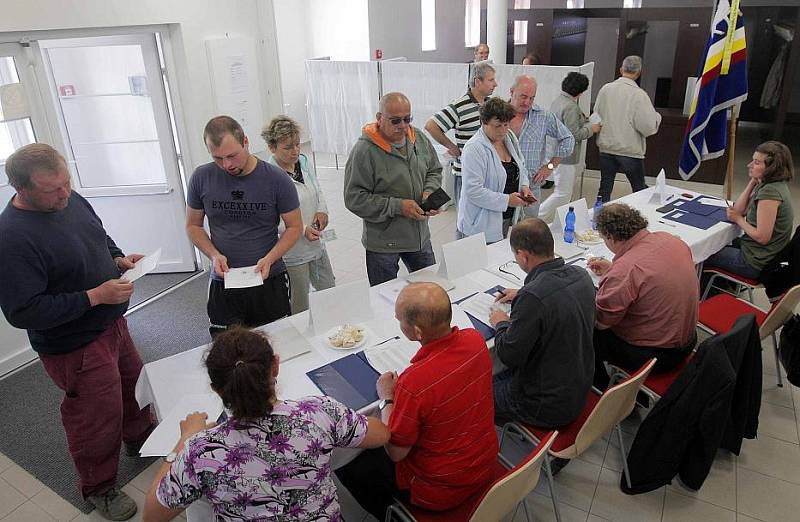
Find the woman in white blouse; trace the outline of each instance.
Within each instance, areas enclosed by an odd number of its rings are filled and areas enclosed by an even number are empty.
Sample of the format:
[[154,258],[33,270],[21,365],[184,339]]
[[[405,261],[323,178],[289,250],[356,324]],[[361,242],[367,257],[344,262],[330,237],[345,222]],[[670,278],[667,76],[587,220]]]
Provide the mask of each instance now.
[[315,175],[306,156],[300,153],[300,126],[289,117],[281,115],[273,118],[261,133],[272,154],[268,161],[283,169],[292,179],[297,190],[304,227],[303,235],[292,248],[283,257],[289,275],[291,287],[291,308],[293,314],[307,310],[310,285],[317,291],[333,287],[335,283],[332,267],[324,245],[320,240],[322,232],[328,225],[328,214],[326,202]]

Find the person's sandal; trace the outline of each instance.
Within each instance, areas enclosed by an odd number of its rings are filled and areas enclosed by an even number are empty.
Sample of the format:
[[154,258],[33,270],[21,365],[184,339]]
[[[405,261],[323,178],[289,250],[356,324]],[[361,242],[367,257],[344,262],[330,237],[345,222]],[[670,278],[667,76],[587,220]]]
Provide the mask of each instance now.
[[137,507],[135,501],[117,487],[114,487],[109,490],[98,495],[90,495],[86,499],[93,504],[100,515],[107,520],[118,521],[123,521],[131,518],[137,513]]

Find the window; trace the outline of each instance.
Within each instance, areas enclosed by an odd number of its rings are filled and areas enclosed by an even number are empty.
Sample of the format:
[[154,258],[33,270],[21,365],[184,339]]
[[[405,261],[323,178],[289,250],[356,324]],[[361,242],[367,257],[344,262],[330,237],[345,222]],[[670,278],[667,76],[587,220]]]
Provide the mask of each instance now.
[[569,9],[580,9],[584,8],[584,0],[567,0],[567,6],[565,6]]
[[531,5],[531,0],[514,0],[514,9],[530,9]]
[[624,0],[623,8],[641,8],[642,6],[642,0]]
[[476,47],[480,42],[480,17],[481,9],[480,0],[465,0],[465,47]]
[[[6,158],[12,154],[15,150],[23,146],[34,142],[35,138],[30,118],[20,116],[16,114],[4,115],[2,104],[0,102],[0,186],[7,184],[4,167]],[[0,56],[0,86],[19,86],[20,81],[17,71],[14,56]],[[8,91],[9,96],[13,91]]]
[[514,45],[527,45],[528,22],[527,20],[514,20]]
[[421,47],[421,51],[431,51],[436,50],[436,19],[435,14],[436,8],[436,4],[435,0],[420,0],[421,6],[421,34],[422,32]]

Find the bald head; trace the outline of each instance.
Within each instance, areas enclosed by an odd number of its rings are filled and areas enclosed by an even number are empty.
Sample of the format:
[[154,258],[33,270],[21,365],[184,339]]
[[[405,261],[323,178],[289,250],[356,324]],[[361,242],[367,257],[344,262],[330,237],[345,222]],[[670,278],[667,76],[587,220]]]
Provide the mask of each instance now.
[[537,90],[537,83],[535,79],[527,75],[519,75],[515,80],[511,88],[511,103],[517,113],[526,113],[533,105]]
[[378,109],[380,113],[384,113],[393,109],[407,108],[409,112],[411,107],[411,102],[403,93],[397,92],[390,92],[381,97]]
[[410,338],[414,338],[406,332],[406,328],[419,329],[423,335],[439,332],[449,332],[452,313],[449,297],[443,288],[433,283],[412,283],[405,287],[400,293],[396,302],[395,313],[397,318],[401,323],[404,333]]

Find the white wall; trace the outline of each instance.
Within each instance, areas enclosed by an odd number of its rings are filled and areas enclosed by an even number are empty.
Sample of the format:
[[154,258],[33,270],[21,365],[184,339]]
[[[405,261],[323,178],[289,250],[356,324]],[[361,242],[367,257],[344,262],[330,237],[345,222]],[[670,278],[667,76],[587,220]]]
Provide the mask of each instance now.
[[590,100],[594,101],[600,88],[606,83],[613,81],[618,67],[616,63],[617,45],[618,45],[617,34],[620,21],[616,18],[588,18],[587,23],[584,63],[595,62],[593,81],[591,85],[592,93]]
[[673,70],[675,54],[663,51],[677,48],[679,21],[648,21],[643,58],[643,69],[641,81],[641,86],[648,94],[651,100],[655,101],[657,78],[671,78]]
[[409,0],[401,2],[394,0],[369,0],[369,42],[371,50],[382,49],[384,58],[403,56],[410,61],[463,63],[473,61],[473,49],[464,47],[464,28],[465,6],[464,0],[436,0],[436,51],[421,51],[421,10],[419,0]]
[[309,137],[305,90],[305,73],[304,60],[312,58],[327,56],[333,60],[370,61],[370,51],[368,25],[368,0],[273,0],[275,26],[281,88],[283,95],[283,112],[297,121],[303,129],[300,140],[307,141]]
[[[141,0],[134,2],[99,0],[82,0],[78,2],[65,2],[61,0],[28,0],[24,2],[6,2],[0,20],[0,41],[19,41],[22,37],[39,38],[35,31],[77,30],[87,35],[97,36],[96,29],[169,24],[170,40],[177,64],[175,73],[183,118],[179,123],[178,133],[182,136],[187,169],[191,171],[196,166],[210,160],[202,140],[202,129],[209,118],[215,115],[213,96],[204,41],[210,38],[240,36],[252,38],[256,41],[262,88],[262,104],[265,118],[281,111],[281,98],[271,0],[246,0],[224,1],[198,0]],[[4,319],[0,317],[0,375],[32,357],[25,334],[11,327]],[[78,36],[74,31],[69,36]]]
[[312,57],[311,32],[307,22],[306,10],[307,0],[274,0],[275,27],[281,86],[283,97],[283,113],[297,121],[302,128],[301,141],[308,141],[308,120],[305,104],[304,60]]

